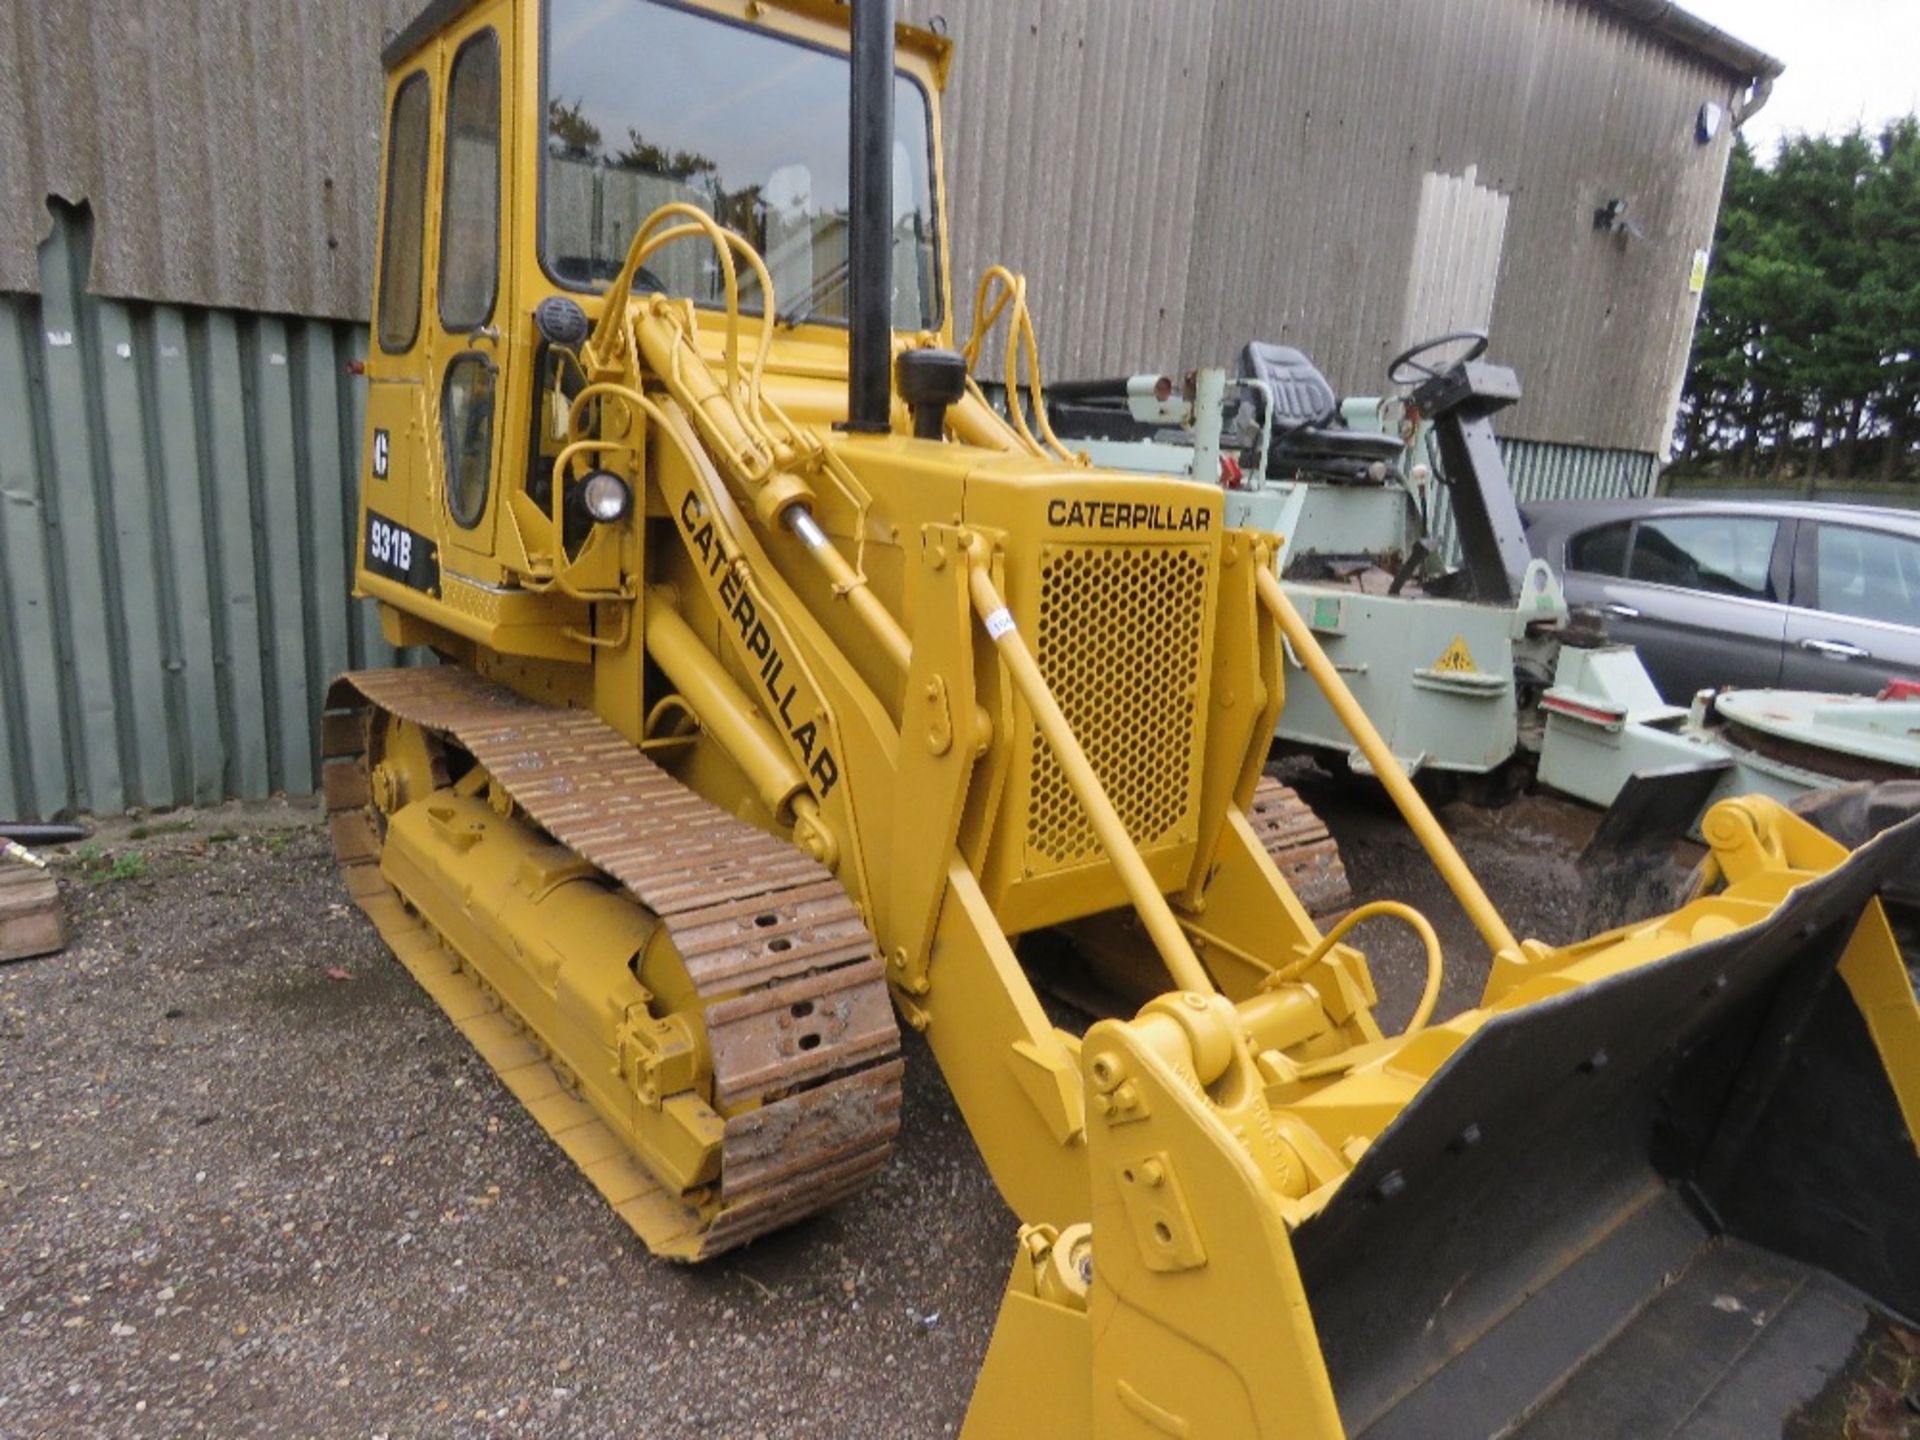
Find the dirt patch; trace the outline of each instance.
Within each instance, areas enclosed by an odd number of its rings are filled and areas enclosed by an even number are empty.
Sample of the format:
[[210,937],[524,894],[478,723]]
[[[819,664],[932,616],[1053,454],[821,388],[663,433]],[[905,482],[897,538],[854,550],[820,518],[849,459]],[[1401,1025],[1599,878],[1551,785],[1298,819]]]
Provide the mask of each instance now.
[[[258,808],[111,826],[62,870],[77,940],[61,955],[0,968],[0,1434],[25,1436],[320,1435],[644,1435],[652,1440],[956,1433],[1000,1300],[1015,1231],[922,1044],[909,1037],[903,1140],[873,1188],[829,1214],[698,1269],[654,1262],[470,1051],[346,901],[315,813],[302,807]],[[1591,883],[1569,859],[1563,810],[1448,813],[1464,850],[1519,930],[1555,941],[1576,936]],[[1484,951],[1396,818],[1363,791],[1322,781],[1305,786],[1341,842],[1359,895],[1405,898],[1433,912],[1454,965],[1443,1009],[1472,1003],[1484,978]],[[1422,974],[1418,947],[1382,924],[1367,928],[1389,1029],[1411,1012]]]

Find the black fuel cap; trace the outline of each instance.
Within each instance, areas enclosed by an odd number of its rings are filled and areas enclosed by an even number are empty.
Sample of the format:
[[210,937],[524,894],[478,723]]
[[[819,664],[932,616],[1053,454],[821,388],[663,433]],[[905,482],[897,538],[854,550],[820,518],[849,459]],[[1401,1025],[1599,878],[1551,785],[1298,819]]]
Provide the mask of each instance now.
[[933,406],[942,408],[957,402],[964,396],[968,372],[965,360],[958,352],[941,347],[904,350],[896,359],[896,383],[902,399],[911,407]]

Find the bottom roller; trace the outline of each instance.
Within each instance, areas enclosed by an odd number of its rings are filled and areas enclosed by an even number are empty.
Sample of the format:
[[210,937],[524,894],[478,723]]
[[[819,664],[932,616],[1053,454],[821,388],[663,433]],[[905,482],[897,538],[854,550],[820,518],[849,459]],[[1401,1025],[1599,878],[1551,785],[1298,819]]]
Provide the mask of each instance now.
[[401,958],[533,1115],[655,1252],[677,1259],[705,1259],[853,1193],[883,1166],[899,1123],[901,1065],[891,1003],[871,938],[841,886],[815,861],[695,797],[594,716],[528,703],[463,671],[449,667],[350,674],[335,683],[326,720],[326,791],[332,829],[351,892]]

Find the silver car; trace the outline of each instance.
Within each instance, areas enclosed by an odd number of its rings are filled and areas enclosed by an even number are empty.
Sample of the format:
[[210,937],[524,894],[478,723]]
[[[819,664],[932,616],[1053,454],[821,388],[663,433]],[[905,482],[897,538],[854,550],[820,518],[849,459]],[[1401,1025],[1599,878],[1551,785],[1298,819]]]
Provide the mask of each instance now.
[[1816,503],[1640,499],[1535,503],[1521,507],[1531,549],[1562,577],[1570,604],[1599,610],[1611,638],[1634,645],[1665,699],[1683,705],[1700,689],[1733,686],[1875,694],[1895,679],[1920,680],[1920,512]]

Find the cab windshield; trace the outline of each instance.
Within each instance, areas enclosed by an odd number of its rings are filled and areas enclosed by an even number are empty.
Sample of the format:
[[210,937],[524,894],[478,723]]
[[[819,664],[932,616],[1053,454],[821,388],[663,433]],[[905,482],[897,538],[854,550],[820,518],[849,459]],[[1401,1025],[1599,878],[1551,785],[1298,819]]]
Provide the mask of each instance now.
[[[849,63],[844,55],[654,0],[548,0],[544,85],[546,116],[541,214],[542,263],[556,282],[578,289],[602,289],[619,272],[636,229],[659,205],[690,202],[747,238],[766,260],[783,319],[845,322],[848,313]],[[933,329],[940,321],[928,95],[913,79],[896,74],[893,182],[893,325],[902,329]],[[711,247],[703,238],[675,241],[650,258],[635,285],[710,304],[724,302],[724,278]],[[740,269],[742,307],[759,310],[765,301],[750,270]]]

